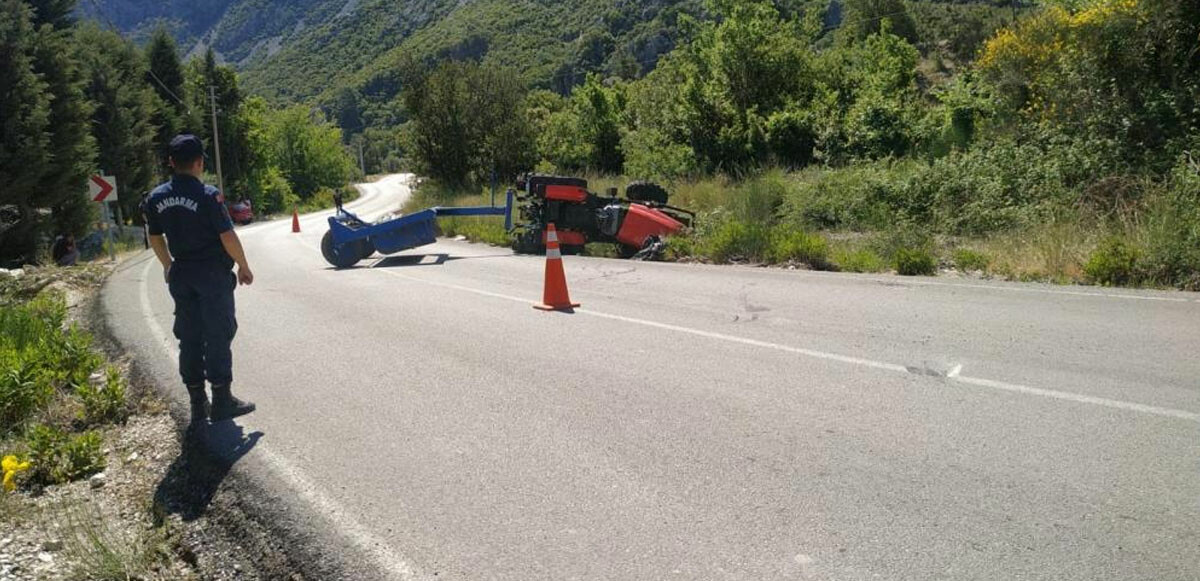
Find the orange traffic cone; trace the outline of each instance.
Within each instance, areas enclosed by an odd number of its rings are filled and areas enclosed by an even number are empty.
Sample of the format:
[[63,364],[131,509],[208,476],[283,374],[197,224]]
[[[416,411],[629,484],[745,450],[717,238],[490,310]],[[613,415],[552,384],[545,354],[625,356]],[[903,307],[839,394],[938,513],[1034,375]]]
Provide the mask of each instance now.
[[298,208],[294,207],[292,226],[292,233],[300,233],[301,229],[298,214]]
[[543,303],[532,305],[536,309],[547,311],[567,311],[580,306],[580,303],[572,303],[569,296],[561,254],[555,226],[551,223],[547,225],[546,242],[546,264]]

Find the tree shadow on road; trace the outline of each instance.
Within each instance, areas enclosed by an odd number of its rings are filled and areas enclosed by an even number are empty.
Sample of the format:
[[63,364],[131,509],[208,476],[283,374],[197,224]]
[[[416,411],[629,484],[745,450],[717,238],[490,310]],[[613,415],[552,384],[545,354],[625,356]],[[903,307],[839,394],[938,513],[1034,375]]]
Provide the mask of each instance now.
[[236,462],[254,447],[263,434],[257,431],[246,435],[243,427],[230,420],[211,424],[196,431],[189,430],[180,453],[157,486],[154,497],[154,519],[157,526],[169,515],[178,514],[185,521],[196,520],[205,514],[220,486]]

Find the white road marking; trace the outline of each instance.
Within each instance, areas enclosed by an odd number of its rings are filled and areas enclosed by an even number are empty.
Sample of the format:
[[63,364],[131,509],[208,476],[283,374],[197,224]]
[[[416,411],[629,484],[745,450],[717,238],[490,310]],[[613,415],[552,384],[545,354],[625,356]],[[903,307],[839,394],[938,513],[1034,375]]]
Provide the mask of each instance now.
[[[286,458],[272,451],[261,440],[254,448],[267,466],[280,480],[290,486],[296,497],[303,499],[316,514],[328,519],[353,545],[374,561],[378,568],[394,579],[409,580],[420,578],[407,561],[394,551],[385,540],[372,533],[319,488]],[[143,270],[140,285],[140,304],[149,330],[162,346],[165,356],[175,362],[178,358],[178,349],[155,318],[148,294],[147,282],[152,274],[150,269],[158,263],[150,259]]]
[[748,270],[757,273],[778,276],[805,276],[876,282],[886,284],[978,289],[1011,292],[1060,295],[1094,298],[1184,303],[1200,303],[1200,298],[1191,298],[1198,293],[1181,291],[1176,294],[1185,296],[1162,296],[1100,291],[1096,292],[1059,289],[1013,286],[998,284],[966,283],[951,282],[936,280],[921,280],[909,277],[899,277],[883,278],[869,275],[805,270],[789,270],[778,268],[768,268],[745,266],[717,265],[701,265],[695,264],[662,262],[654,264],[659,267],[682,269],[711,268]]
[[[717,340],[801,355],[807,357],[893,372],[909,374],[907,366],[844,355],[802,348],[698,329],[580,308],[575,313]],[[950,371],[946,376],[947,381],[967,385],[1067,401],[1184,420],[1200,423],[1200,413],[1090,396],[1068,392],[1033,387],[986,379],[961,376],[961,365]],[[412,281],[494,298],[529,304],[532,300],[459,285],[428,280],[385,269],[383,272]]]

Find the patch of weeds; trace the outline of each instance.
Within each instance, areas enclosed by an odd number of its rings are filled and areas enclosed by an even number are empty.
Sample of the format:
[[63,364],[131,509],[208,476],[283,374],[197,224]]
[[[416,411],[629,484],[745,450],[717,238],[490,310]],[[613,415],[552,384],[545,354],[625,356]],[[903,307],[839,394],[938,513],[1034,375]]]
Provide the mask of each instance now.
[[771,230],[762,224],[729,220],[714,229],[703,243],[704,254],[716,262],[747,261],[761,261],[770,256],[771,238]]
[[693,258],[696,254],[696,239],[693,235],[687,234],[672,236],[668,238],[665,256],[666,260],[676,261],[688,258]]
[[897,273],[904,276],[932,276],[936,274],[937,266],[937,260],[928,250],[917,248],[901,248],[896,250],[893,262]]
[[30,478],[35,484],[44,485],[62,484],[89,476],[104,469],[105,461],[102,451],[102,439],[99,433],[92,431],[73,436],[53,427],[42,425],[37,425],[30,429],[26,439],[29,449],[29,458],[33,466],[30,472]]
[[497,246],[506,247],[511,246],[512,240],[503,227],[502,222],[494,218],[451,217],[438,220],[443,235],[449,237],[462,236],[472,242],[480,242]]
[[982,271],[986,272],[991,264],[991,258],[982,252],[967,248],[959,248],[954,250],[952,258],[956,267],[960,270],[966,272]]
[[882,272],[886,267],[884,260],[875,252],[867,248],[852,249],[835,252],[833,263],[837,270],[856,273],[871,273]]
[[47,408],[54,400],[55,393],[68,393],[75,387],[87,384],[91,374],[102,362],[101,356],[92,349],[92,336],[74,327],[63,331],[66,314],[65,302],[59,293],[45,293],[29,301],[0,305],[0,435],[16,432],[24,427],[30,419]]
[[803,263],[815,269],[822,270],[830,268],[828,243],[823,236],[781,226],[776,228],[772,238],[771,258],[777,262],[787,262],[791,261]]
[[1092,254],[1084,266],[1084,271],[1088,279],[1095,283],[1107,286],[1114,286],[1126,285],[1136,281],[1137,277],[1137,264],[1141,254],[1137,249],[1121,237],[1110,237],[1102,242]]
[[113,366],[108,366],[104,381],[97,384],[85,383],[76,388],[76,394],[79,398],[83,407],[81,420],[89,425],[94,425],[112,422],[122,422],[127,418],[128,412],[126,396],[127,390],[127,385],[119,370]]
[[71,573],[74,578],[104,581],[125,581],[131,579],[148,579],[161,578],[154,573],[168,563],[170,554],[167,536],[159,528],[143,532],[128,532],[110,524],[110,517],[105,514],[102,508],[91,503],[77,503],[64,503],[48,513],[55,522],[50,524],[62,534],[63,552],[73,567]]
[[53,388],[48,383],[38,381],[36,370],[30,362],[17,360],[13,357],[0,354],[0,434],[12,432],[24,426],[25,422],[49,403],[54,393]]

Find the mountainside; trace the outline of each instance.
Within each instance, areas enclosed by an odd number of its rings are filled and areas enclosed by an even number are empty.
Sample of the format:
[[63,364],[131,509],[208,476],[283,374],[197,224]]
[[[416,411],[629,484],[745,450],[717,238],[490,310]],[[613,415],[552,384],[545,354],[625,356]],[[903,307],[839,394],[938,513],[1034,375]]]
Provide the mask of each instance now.
[[676,45],[679,13],[700,14],[702,0],[256,0],[209,0],[198,2],[135,0],[97,0],[79,5],[84,15],[105,17],[137,37],[165,22],[190,55],[212,48],[220,60],[238,66],[247,90],[280,100],[329,99],[336,89],[349,85],[385,102],[398,92],[397,65],[405,58],[467,57],[512,67],[534,86],[564,90],[594,71],[635,75],[653,67],[658,57]]

